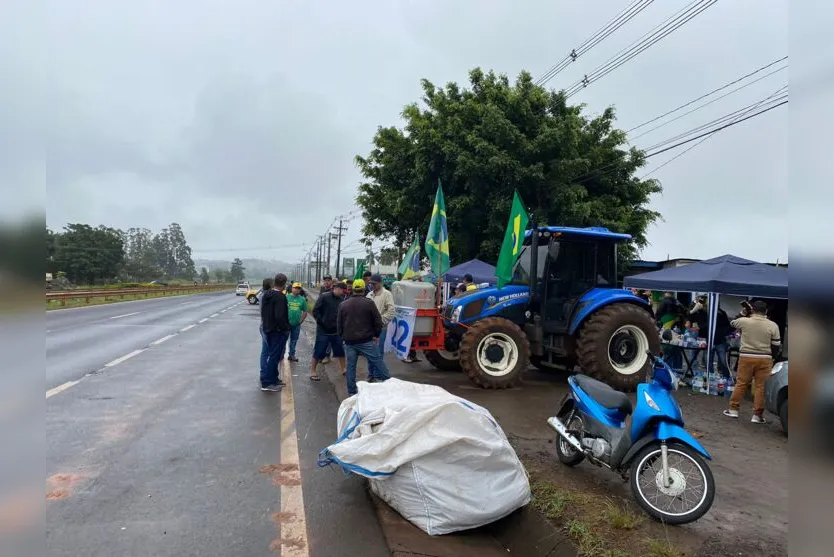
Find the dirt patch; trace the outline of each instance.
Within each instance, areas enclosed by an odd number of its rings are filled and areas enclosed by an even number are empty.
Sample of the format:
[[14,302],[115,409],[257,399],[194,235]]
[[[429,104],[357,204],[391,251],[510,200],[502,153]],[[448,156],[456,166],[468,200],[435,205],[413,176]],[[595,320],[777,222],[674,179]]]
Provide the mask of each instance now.
[[300,550],[305,548],[307,546],[301,537],[287,539],[279,538],[273,540],[269,547],[270,551],[277,553],[280,553],[283,547],[290,549]]
[[279,523],[284,522],[291,522],[295,521],[296,517],[296,513],[288,512],[277,512],[271,515],[272,520]]
[[68,498],[70,494],[69,490],[62,488],[54,489],[46,493],[46,500],[49,501],[60,500]]
[[298,464],[271,464],[263,466],[259,469],[259,473],[264,474],[270,474],[290,472],[299,470]]
[[274,476],[273,476],[272,480],[274,485],[277,487],[290,486],[298,486],[302,484],[301,479],[297,477],[292,477],[279,474]]

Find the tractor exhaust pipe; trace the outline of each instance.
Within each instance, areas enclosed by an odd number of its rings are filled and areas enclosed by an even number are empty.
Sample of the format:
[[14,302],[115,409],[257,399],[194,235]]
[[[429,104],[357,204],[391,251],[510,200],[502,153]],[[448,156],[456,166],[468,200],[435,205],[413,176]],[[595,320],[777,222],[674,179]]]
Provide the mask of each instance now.
[[538,312],[538,254],[539,238],[537,226],[535,222],[531,222],[532,227],[530,269],[530,299],[533,312]]
[[576,450],[581,453],[585,452],[581,444],[577,438],[568,432],[564,424],[556,417],[551,417],[547,419],[547,423]]

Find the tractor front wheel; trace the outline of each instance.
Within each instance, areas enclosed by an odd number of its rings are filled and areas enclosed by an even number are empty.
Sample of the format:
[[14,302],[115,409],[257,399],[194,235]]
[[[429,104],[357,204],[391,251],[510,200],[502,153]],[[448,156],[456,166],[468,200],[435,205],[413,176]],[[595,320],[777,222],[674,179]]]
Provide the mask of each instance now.
[[478,385],[484,388],[505,388],[512,387],[520,381],[522,372],[528,368],[530,350],[528,340],[524,332],[513,322],[503,318],[491,317],[476,322],[464,335],[460,347],[460,362],[465,373]]
[[621,391],[634,391],[639,383],[644,380],[649,364],[646,350],[656,354],[660,351],[660,341],[653,319],[647,311],[635,305],[624,303],[615,303],[600,310],[592,315],[583,326],[579,334],[577,349],[578,362],[583,372]]

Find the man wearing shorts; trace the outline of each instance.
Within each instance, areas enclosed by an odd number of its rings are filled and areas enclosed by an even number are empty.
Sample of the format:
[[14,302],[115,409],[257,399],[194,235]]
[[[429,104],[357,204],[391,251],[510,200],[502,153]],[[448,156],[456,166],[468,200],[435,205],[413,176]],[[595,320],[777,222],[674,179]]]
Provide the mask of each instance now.
[[337,360],[341,371],[344,376],[346,370],[345,353],[341,338],[337,333],[337,320],[339,308],[344,298],[345,285],[341,283],[335,283],[331,291],[322,294],[318,297],[312,313],[317,325],[316,336],[311,364],[311,370],[310,379],[318,382],[320,378],[317,373],[317,364],[326,358],[328,347],[333,358]]

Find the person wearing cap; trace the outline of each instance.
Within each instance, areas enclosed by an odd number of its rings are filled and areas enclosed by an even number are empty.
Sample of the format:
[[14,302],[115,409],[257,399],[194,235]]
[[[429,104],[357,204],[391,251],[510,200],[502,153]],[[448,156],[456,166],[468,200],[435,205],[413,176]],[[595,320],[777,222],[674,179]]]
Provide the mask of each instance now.
[[332,290],[333,286],[333,281],[332,276],[326,274],[323,278],[323,283],[320,288],[320,294],[323,294]]
[[317,324],[317,328],[311,364],[311,370],[310,379],[318,382],[320,378],[317,373],[317,364],[325,359],[329,348],[333,357],[338,361],[342,374],[345,374],[345,354],[342,340],[338,333],[338,313],[343,300],[345,285],[337,282],[330,291],[320,295],[315,304],[312,314]]
[[744,309],[741,316],[731,321],[731,326],[741,332],[741,341],[739,353],[737,376],[735,388],[729,402],[729,408],[722,413],[728,417],[738,419],[740,404],[753,380],[755,380],[752,423],[759,424],[767,423],[764,417],[765,382],[771,373],[774,360],[781,351],[781,340],[778,325],[767,318],[767,304],[759,299],[751,305],[746,302],[742,302]]
[[[392,293],[384,288],[382,276],[378,274],[374,274],[370,278],[368,298],[374,302],[381,316],[382,324],[377,346],[380,357],[384,359],[384,350],[387,334],[387,329],[389,324],[393,319],[395,315],[395,307]],[[369,365],[368,369],[369,377],[369,382],[373,382],[378,377],[382,377],[375,370],[373,366]]]
[[290,332],[288,356],[288,360],[292,362],[297,362],[296,349],[301,329],[301,325],[307,317],[307,308],[308,309],[306,297],[303,293],[302,285],[299,281],[292,284],[291,292],[287,296],[288,310],[289,312]]
[[374,301],[367,297],[365,280],[355,279],[352,285],[352,296],[340,305],[338,313],[337,334],[344,340],[347,358],[347,368],[346,373],[347,391],[349,396],[357,394],[356,375],[356,369],[359,355],[364,356],[368,362],[369,373],[373,373],[373,381],[385,381],[390,377],[387,366],[382,358],[379,348],[380,335],[383,327],[382,318]]

